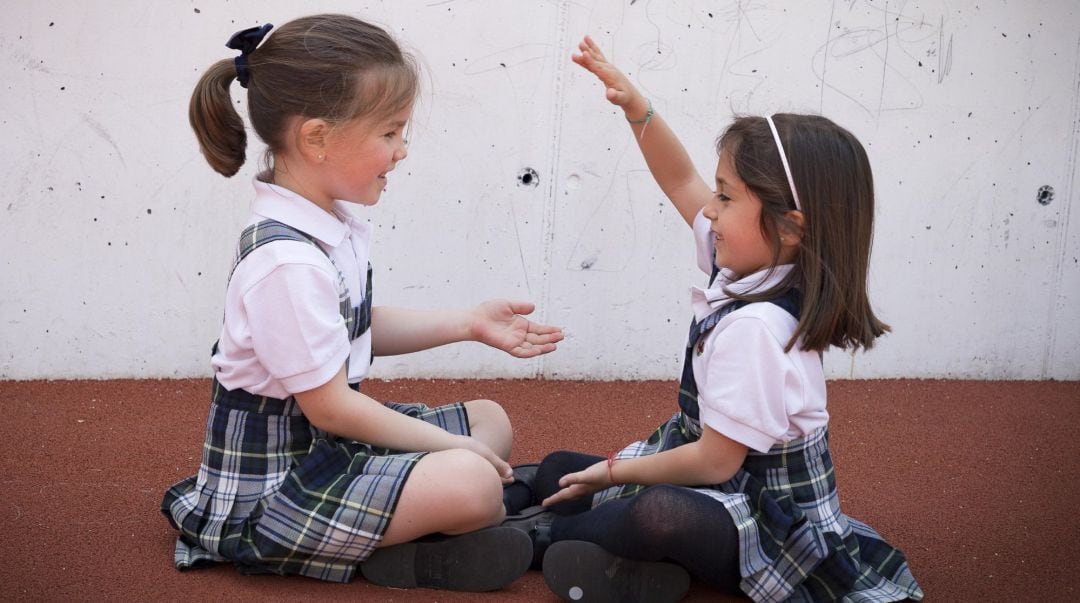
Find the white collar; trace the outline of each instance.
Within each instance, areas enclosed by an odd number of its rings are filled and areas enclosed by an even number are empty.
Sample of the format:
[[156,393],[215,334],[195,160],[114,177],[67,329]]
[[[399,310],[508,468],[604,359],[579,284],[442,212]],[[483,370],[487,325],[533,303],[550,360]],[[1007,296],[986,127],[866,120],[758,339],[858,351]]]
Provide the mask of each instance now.
[[782,281],[790,272],[794,268],[794,264],[781,264],[771,269],[765,269],[751,274],[738,280],[732,281],[733,275],[728,269],[721,269],[711,286],[705,289],[698,287],[691,287],[691,306],[697,320],[701,320],[733,300],[729,294],[741,295],[767,291]]
[[321,241],[330,247],[337,247],[349,236],[351,219],[346,211],[335,201],[335,214],[328,213],[302,196],[286,188],[263,181],[256,177],[254,181],[256,196],[251,209],[255,214],[284,223],[305,233]]

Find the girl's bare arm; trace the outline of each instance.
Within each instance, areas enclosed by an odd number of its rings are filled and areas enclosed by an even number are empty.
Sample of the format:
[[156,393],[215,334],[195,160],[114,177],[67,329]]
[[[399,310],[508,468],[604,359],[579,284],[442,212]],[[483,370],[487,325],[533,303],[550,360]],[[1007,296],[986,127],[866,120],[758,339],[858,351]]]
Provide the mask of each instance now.
[[661,116],[655,113],[645,122],[650,104],[618,68],[608,62],[599,48],[591,38],[586,36],[579,46],[581,53],[572,55],[573,61],[598,77],[606,88],[606,98],[613,104],[622,108],[631,126],[640,149],[655,180],[686,222],[691,226],[695,217],[714,192],[698,173],[680,141]]
[[329,382],[314,389],[294,394],[303,414],[315,427],[340,436],[380,447],[403,451],[436,451],[459,448],[471,450],[488,460],[505,481],[512,477],[512,467],[481,442],[468,436],[452,434],[434,425],[408,416],[388,408],[381,403],[348,387],[344,366]]
[[667,484],[690,486],[711,485],[725,482],[735,475],[745,459],[749,448],[703,425],[703,435],[698,441],[656,454],[632,459],[616,460],[609,468],[607,460],[597,463],[582,471],[564,476],[558,483],[563,489],[544,500],[542,504],[546,506],[592,493],[613,485],[629,483],[644,485]]
[[383,356],[414,352],[460,341],[476,341],[504,351],[516,357],[527,358],[553,351],[563,336],[560,328],[531,322],[523,316],[533,312],[533,303],[504,300],[491,300],[466,310],[416,310],[382,306],[374,307],[372,317],[372,346],[374,355]]

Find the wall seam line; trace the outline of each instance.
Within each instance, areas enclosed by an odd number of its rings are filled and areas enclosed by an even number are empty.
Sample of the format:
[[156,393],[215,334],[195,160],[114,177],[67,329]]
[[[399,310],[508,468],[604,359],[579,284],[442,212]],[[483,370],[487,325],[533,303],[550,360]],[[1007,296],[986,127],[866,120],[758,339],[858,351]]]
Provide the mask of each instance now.
[[1058,224],[1058,236],[1056,241],[1054,258],[1055,264],[1049,299],[1048,322],[1049,335],[1043,358],[1042,379],[1052,378],[1055,371],[1055,353],[1058,331],[1056,319],[1061,296],[1060,285],[1064,272],[1071,209],[1077,172],[1077,161],[1080,150],[1080,37],[1078,35],[1074,63],[1074,73],[1072,109],[1072,118],[1069,149],[1067,155],[1064,177],[1063,206]]
[[[554,246],[554,231],[555,213],[558,196],[560,150],[565,89],[563,79],[566,69],[565,61],[560,61],[556,57],[553,69],[553,105],[551,118],[552,130],[550,140],[551,144],[549,156],[551,175],[547,186],[543,218],[543,246],[540,319],[546,324],[551,314],[549,306],[551,301]],[[564,0],[560,0],[557,4],[558,15],[557,20],[556,51],[555,56],[559,57],[566,44],[568,28],[568,3]],[[544,378],[549,376],[546,355],[541,355],[534,376]]]

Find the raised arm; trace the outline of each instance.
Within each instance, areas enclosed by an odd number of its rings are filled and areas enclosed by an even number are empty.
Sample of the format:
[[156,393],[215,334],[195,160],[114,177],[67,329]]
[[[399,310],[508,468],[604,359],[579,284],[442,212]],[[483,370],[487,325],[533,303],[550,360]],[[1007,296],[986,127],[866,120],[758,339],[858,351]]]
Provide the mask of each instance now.
[[613,104],[622,108],[630,124],[644,158],[655,180],[691,228],[695,217],[714,192],[697,172],[682,144],[663,119],[620,70],[607,61],[600,49],[590,37],[586,36],[579,46],[580,54],[572,54],[572,60],[598,77],[606,88],[606,98]]

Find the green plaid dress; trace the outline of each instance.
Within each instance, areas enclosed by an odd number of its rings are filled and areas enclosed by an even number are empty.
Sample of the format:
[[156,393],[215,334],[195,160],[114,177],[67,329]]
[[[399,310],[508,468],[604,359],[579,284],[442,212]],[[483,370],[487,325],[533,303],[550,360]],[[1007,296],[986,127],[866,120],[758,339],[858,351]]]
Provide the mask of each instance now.
[[[871,527],[841,513],[826,427],[795,440],[777,444],[764,454],[750,449],[741,469],[726,483],[692,489],[723,503],[733,520],[739,534],[741,589],[755,601],[825,601],[880,602],[923,598],[923,593],[913,577],[903,554],[883,540]],[[617,453],[617,460],[646,456],[696,441],[701,435],[697,387],[693,377],[692,356],[698,343],[725,315],[746,304],[734,301],[690,328],[679,397],[680,410],[645,441],[636,442]],[[609,500],[634,496],[643,486],[628,483],[595,493],[593,500],[594,507]],[[800,305],[799,293],[794,290],[785,296],[771,301],[797,317]]]
[[[243,573],[297,574],[330,581],[347,582],[353,578],[357,565],[371,554],[386,531],[406,480],[423,453],[400,453],[337,437],[311,425],[293,398],[279,399],[257,396],[240,389],[228,391],[215,378],[199,472],[167,489],[160,509],[179,532],[174,561],[181,570],[229,560]],[[390,408],[458,434],[470,434],[465,407],[460,402],[432,409],[422,404],[386,404]],[[303,233],[278,222],[263,221],[244,230],[237,256],[237,264],[257,247],[280,239],[315,243]],[[369,330],[371,310],[370,266],[364,303],[354,309],[346,289],[341,291],[341,309],[351,341]]]

